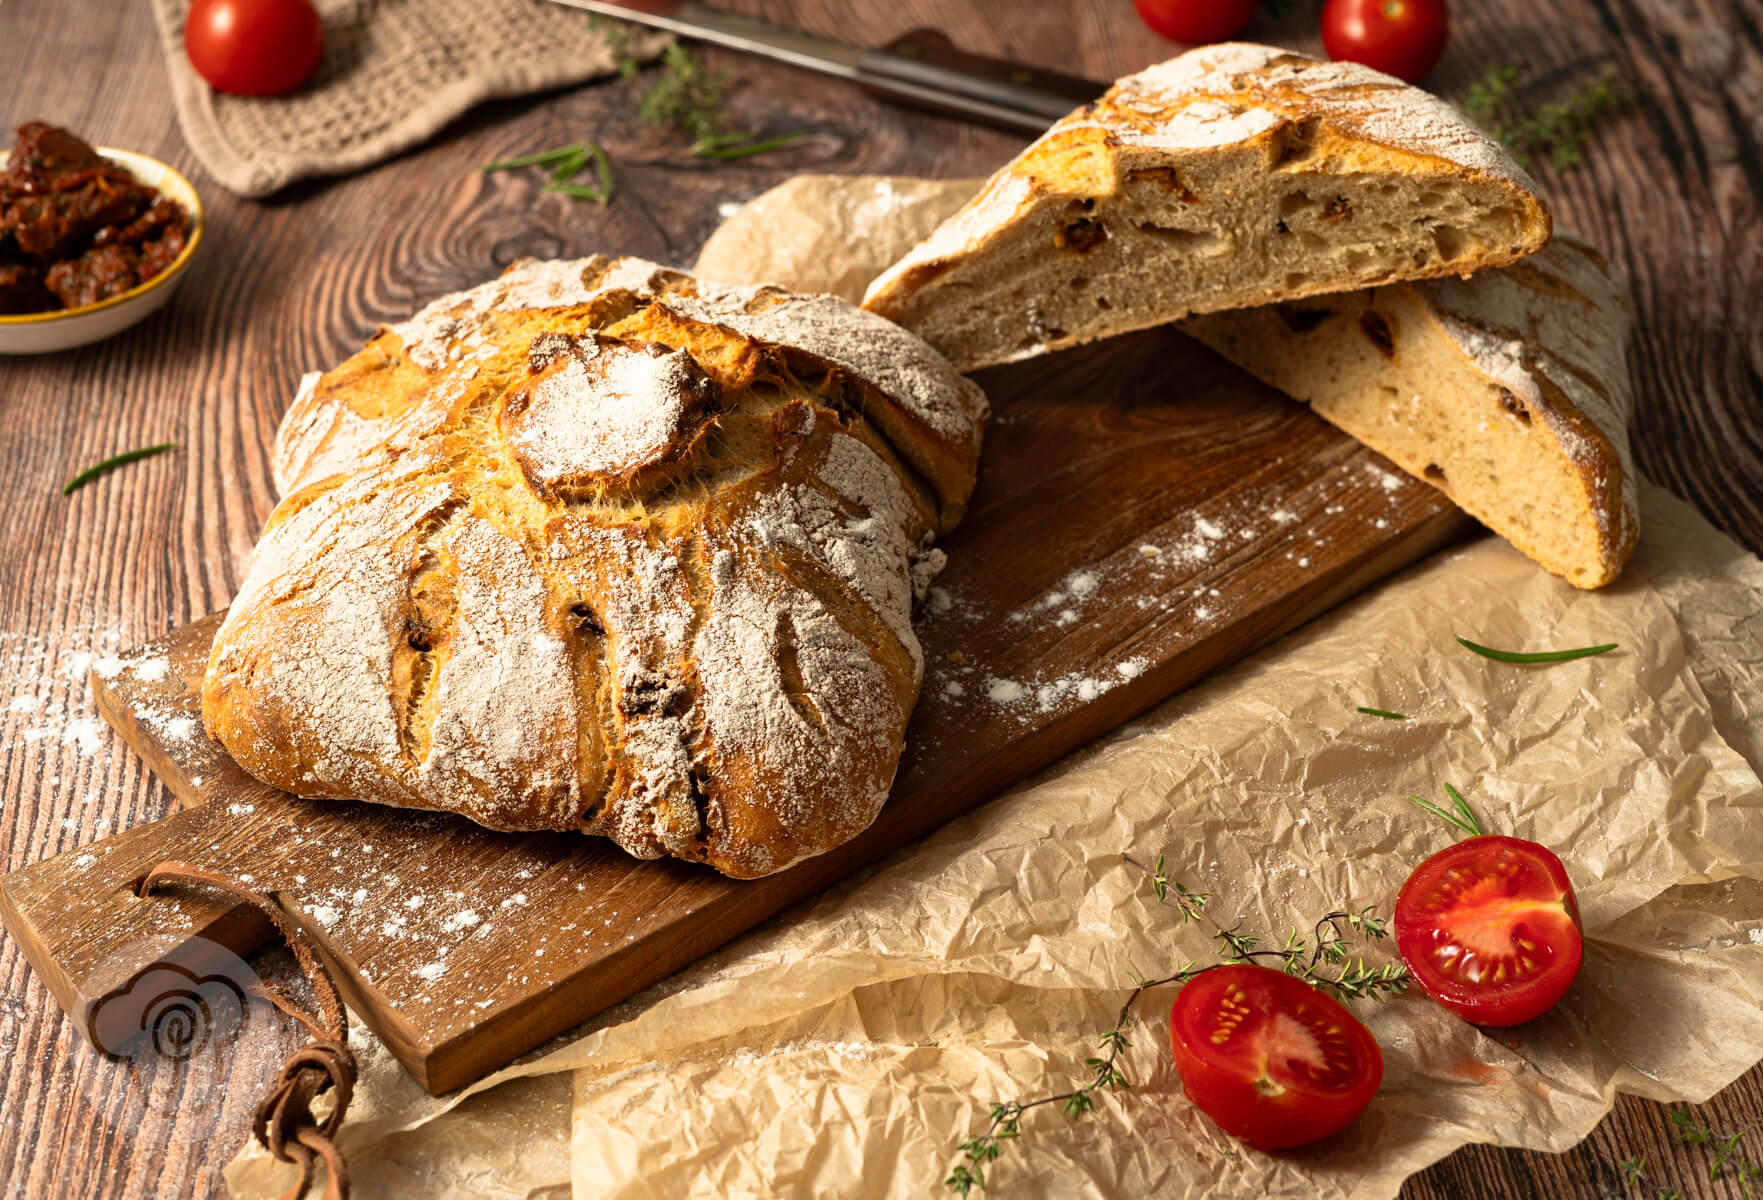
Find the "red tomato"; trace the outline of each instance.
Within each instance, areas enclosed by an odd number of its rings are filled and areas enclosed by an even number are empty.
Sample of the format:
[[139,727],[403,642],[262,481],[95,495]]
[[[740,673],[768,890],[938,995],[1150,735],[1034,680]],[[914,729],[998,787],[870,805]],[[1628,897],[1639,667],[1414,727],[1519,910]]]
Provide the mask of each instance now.
[[1308,1144],[1341,1130],[1363,1111],[1382,1082],[1383,1058],[1374,1037],[1345,1007],[1319,988],[1270,968],[1235,963],[1204,972],[1185,984],[1171,1011],[1172,1051],[1188,1097],[1226,1132],[1260,1149],[1273,1150]]
[[1167,38],[1187,43],[1207,43],[1221,41],[1235,34],[1247,24],[1255,12],[1258,0],[1133,0],[1142,20],[1155,32]]
[[311,78],[320,61],[323,44],[322,22],[309,0],[194,0],[185,27],[185,49],[192,66],[217,91],[250,96],[275,96],[294,90]]
[[1332,59],[1357,62],[1412,83],[1422,78],[1438,63],[1447,42],[1447,10],[1445,0],[1327,0],[1321,17],[1323,43]]
[[1508,1026],[1532,1020],[1559,1002],[1579,971],[1583,949],[1576,898],[1561,859],[1539,843],[1503,836],[1483,836],[1466,839],[1426,859],[1415,869],[1399,893],[1393,918],[1398,948],[1416,983],[1441,1004],[1477,1025]]

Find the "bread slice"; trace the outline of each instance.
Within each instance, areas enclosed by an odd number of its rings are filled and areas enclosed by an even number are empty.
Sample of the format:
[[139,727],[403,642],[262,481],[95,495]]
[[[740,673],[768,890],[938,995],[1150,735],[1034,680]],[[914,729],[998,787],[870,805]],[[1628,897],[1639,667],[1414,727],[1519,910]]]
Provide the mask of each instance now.
[[1431,280],[1191,318],[1180,328],[1450,496],[1456,503],[1544,567],[1583,589],[1613,581],[1634,550],[1638,535],[1636,484],[1626,429],[1633,407],[1624,349],[1630,320],[1625,284],[1601,255],[1583,242],[1565,235],[1525,262],[1465,279]]
[[873,283],[864,306],[915,331],[966,371],[1188,316],[1430,276],[1460,274],[1517,261],[1547,243],[1551,220],[1531,181],[1499,146],[1450,106],[1423,91],[1355,64],[1321,62],[1263,45],[1225,44],[1200,48],[1116,83],[1102,99],[1067,116],[991,179],[977,197]]
[[[1540,564],[1583,588],[1613,581],[1633,550],[1638,532],[1636,486],[1626,428],[1633,407],[1624,353],[1629,318],[1625,283],[1595,249],[1565,234],[1536,256],[1471,278],[1422,281],[1189,318],[1181,328],[1440,489]],[[858,294],[861,278],[885,268],[891,246],[922,237],[977,192],[979,181],[802,175],[762,195],[737,212],[705,243],[697,274],[738,283],[769,280],[799,291]],[[880,195],[909,198],[910,202],[876,206]]]

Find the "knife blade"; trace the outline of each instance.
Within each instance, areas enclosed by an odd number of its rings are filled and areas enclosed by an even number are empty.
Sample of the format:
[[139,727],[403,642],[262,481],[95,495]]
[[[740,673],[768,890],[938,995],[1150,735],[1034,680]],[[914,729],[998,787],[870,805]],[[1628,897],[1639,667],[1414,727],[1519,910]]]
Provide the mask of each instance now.
[[866,48],[820,35],[777,27],[755,18],[725,12],[691,0],[553,0],[567,6],[649,26],[851,81],[875,95],[911,106],[976,121],[1018,133],[1036,135],[1072,109],[1101,95],[1107,85],[1080,77],[961,51],[936,29],[914,29],[880,48]]

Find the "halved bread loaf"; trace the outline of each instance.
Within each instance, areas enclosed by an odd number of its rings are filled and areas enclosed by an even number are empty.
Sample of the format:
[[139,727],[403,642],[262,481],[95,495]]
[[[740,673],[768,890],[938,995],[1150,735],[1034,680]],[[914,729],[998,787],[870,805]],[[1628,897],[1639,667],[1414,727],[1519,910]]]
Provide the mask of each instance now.
[[980,391],[913,335],[833,297],[706,285],[650,262],[600,258],[519,264],[486,285],[437,301],[301,391],[278,434],[275,474],[284,492],[212,649],[202,697],[206,727],[253,776],[293,793],[456,812],[491,828],[576,830],[608,836],[634,855],[690,858],[739,878],[766,874],[846,841],[870,824],[888,793],[924,668],[910,607],[941,559],[929,541],[958,520],[972,488],[986,404]]
[[1547,243],[1551,218],[1529,179],[1501,148],[1454,109],[1426,92],[1352,63],[1323,63],[1271,47],[1228,43],[1195,50],[1116,83],[1104,97],[1064,118],[989,181],[979,195],[871,285],[864,306],[915,331],[965,371],[1188,316],[1514,262]]
[[[1629,317],[1624,281],[1595,250],[1564,235],[1531,259],[1464,280],[1436,279],[1189,318],[1181,328],[1440,489],[1543,566],[1583,588],[1614,580],[1635,546],[1639,525],[1627,429],[1633,403],[1624,354]],[[849,276],[884,269],[892,246],[924,236],[975,193],[980,182],[802,175],[758,197],[729,219],[707,243],[697,265],[700,275],[734,281],[768,278],[801,291],[857,291]],[[879,194],[911,197],[911,204],[877,211],[867,201]]]
[[1580,587],[1595,588],[1616,579],[1638,539],[1637,488],[1626,429],[1633,408],[1625,352],[1630,319],[1625,284],[1601,255],[1578,239],[1560,235],[1546,249],[1521,263],[1465,279],[1428,280],[1188,319],[1180,328],[1441,490],[1477,519],[1549,570]]

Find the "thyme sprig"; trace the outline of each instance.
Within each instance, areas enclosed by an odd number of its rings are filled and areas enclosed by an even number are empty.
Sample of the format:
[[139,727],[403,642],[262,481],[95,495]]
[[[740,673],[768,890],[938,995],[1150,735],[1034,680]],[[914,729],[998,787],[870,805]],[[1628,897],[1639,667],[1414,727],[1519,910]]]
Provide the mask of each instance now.
[[1683,1144],[1706,1147],[1710,1157],[1708,1176],[1710,1183],[1728,1174],[1737,1181],[1742,1196],[1750,1198],[1757,1194],[1751,1181],[1763,1178],[1763,1167],[1737,1152],[1739,1144],[1745,1135],[1741,1132],[1724,1137],[1713,1132],[1699,1123],[1692,1112],[1681,1109],[1671,1110],[1670,1119],[1676,1128],[1674,1136]]
[[1515,652],[1496,649],[1482,645],[1457,635],[1454,639],[1462,646],[1479,655],[1497,661],[1522,664],[1559,662],[1600,655],[1618,649],[1618,644],[1613,643],[1556,651],[1532,652]]
[[1484,836],[1484,831],[1475,814],[1460,794],[1449,782],[1443,786],[1453,808],[1449,811],[1417,795],[1409,795],[1410,801],[1430,812],[1471,836]]
[[750,157],[775,150],[808,135],[808,131],[800,130],[761,140],[750,134],[729,132],[724,128],[726,91],[731,75],[711,71],[685,45],[675,42],[664,50],[661,76],[641,95],[637,115],[644,121],[674,129],[692,139],[691,152],[698,157],[726,160]]
[[61,491],[65,497],[92,480],[121,466],[177,448],[177,442],[167,442],[127,451],[105,459],[83,470],[67,481]]
[[1522,110],[1520,94],[1525,88],[1519,67],[1496,63],[1466,90],[1462,107],[1513,153],[1520,163],[1527,166],[1538,156],[1546,156],[1556,169],[1566,169],[1578,164],[1584,146],[1591,140],[1599,123],[1631,102],[1634,93],[1606,72],[1559,100],[1541,103],[1529,114]]
[[[1669,1114],[1675,1140],[1684,1145],[1704,1147],[1709,1157],[1707,1175],[1710,1184],[1724,1177],[1736,1182],[1738,1195],[1746,1200],[1757,1200],[1759,1193],[1758,1181],[1763,1179],[1763,1166],[1739,1153],[1739,1146],[1745,1135],[1741,1132],[1723,1137],[1702,1125],[1690,1110],[1674,1109]],[[1650,1185],[1646,1175],[1647,1155],[1623,1160],[1620,1164],[1624,1186],[1645,1188]],[[1651,1184],[1656,1200],[1682,1200],[1683,1191],[1657,1186],[1656,1182]]]
[[1003,1153],[1005,1143],[1019,1138],[1025,1116],[1036,1109],[1056,1106],[1068,1119],[1079,1119],[1095,1111],[1098,1093],[1132,1086],[1119,1065],[1120,1055],[1133,1045],[1125,1032],[1139,998],[1152,989],[1185,982],[1206,971],[1233,962],[1262,962],[1346,998],[1377,998],[1398,995],[1407,985],[1407,969],[1398,961],[1374,967],[1349,952],[1349,939],[1353,934],[1372,942],[1387,937],[1387,922],[1370,909],[1333,911],[1317,921],[1308,939],[1291,930],[1279,949],[1260,948],[1261,939],[1242,933],[1240,927],[1227,928],[1206,909],[1213,894],[1193,891],[1169,876],[1162,854],[1149,867],[1126,855],[1125,861],[1145,872],[1156,900],[1175,909],[1182,923],[1209,925],[1223,962],[1202,966],[1190,959],[1170,973],[1154,978],[1139,978],[1119,1010],[1113,1027],[1098,1036],[1097,1053],[1084,1060],[1091,1077],[1078,1087],[1030,1100],[993,1103],[986,1129],[958,1144],[963,1159],[954,1166],[944,1184],[962,1197],[987,1186],[986,1171]]

